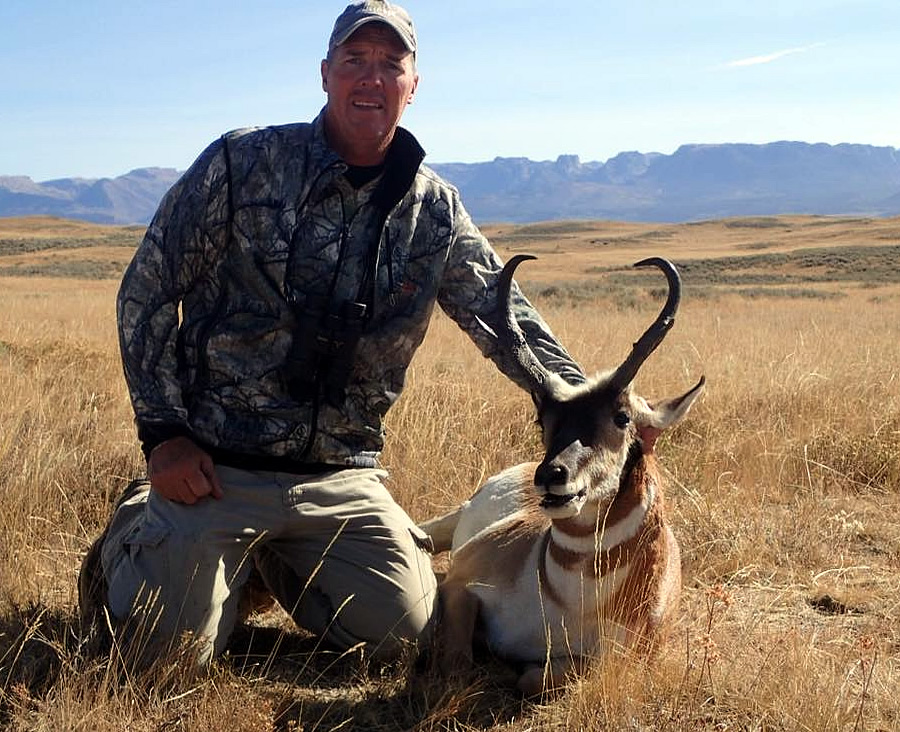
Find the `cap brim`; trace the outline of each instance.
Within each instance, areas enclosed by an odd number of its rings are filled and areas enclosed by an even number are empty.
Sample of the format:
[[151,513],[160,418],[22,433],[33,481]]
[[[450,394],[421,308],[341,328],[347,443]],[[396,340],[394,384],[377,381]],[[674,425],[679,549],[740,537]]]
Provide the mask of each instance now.
[[339,37],[333,39],[329,49],[333,49],[343,44],[358,30],[363,26],[369,23],[375,22],[383,24],[391,28],[395,32],[402,42],[407,50],[414,54],[416,53],[416,49],[415,44],[406,31],[399,25],[389,20],[382,17],[366,17],[358,20],[349,26]]

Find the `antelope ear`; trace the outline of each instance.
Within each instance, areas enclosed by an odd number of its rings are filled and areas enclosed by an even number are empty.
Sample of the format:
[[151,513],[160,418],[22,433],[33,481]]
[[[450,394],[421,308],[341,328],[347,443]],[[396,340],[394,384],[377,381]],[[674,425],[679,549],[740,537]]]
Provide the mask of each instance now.
[[678,397],[664,400],[654,404],[649,403],[638,397],[638,407],[635,418],[638,434],[642,442],[644,453],[652,452],[656,440],[663,431],[678,422],[685,417],[694,402],[702,392],[705,384],[705,377],[701,377],[697,384],[684,394]]

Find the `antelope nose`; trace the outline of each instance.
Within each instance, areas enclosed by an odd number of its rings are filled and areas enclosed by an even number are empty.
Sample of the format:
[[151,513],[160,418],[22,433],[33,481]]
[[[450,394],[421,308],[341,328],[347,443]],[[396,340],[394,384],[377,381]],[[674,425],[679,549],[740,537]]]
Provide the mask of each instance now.
[[534,480],[535,484],[547,487],[554,486],[565,485],[568,481],[568,470],[564,465],[556,463],[542,463],[536,470]]

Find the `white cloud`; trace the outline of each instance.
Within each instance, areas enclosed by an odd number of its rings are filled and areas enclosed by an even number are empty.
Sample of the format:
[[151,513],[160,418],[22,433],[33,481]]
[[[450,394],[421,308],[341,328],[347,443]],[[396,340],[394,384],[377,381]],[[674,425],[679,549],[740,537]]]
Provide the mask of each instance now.
[[758,65],[770,63],[786,56],[806,52],[812,49],[825,45],[824,43],[817,43],[804,46],[777,51],[769,54],[740,59],[724,64],[728,67],[742,67]]

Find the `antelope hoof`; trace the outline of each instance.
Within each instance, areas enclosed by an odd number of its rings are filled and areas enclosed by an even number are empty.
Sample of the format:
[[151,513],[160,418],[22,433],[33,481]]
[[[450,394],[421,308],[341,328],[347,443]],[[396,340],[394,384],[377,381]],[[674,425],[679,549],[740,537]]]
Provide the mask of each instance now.
[[445,650],[439,654],[438,661],[438,669],[440,676],[448,678],[470,670],[473,664],[473,658],[471,652],[459,649]]
[[538,696],[545,690],[544,681],[544,669],[543,665],[530,665],[526,669],[519,678],[517,683],[517,687],[521,693],[528,697]]
[[581,657],[573,659],[552,659],[548,665],[538,664],[529,664],[520,676],[516,687],[525,695],[530,697],[545,694],[550,694],[561,691],[569,678],[571,672],[581,672],[584,668],[584,661]]

